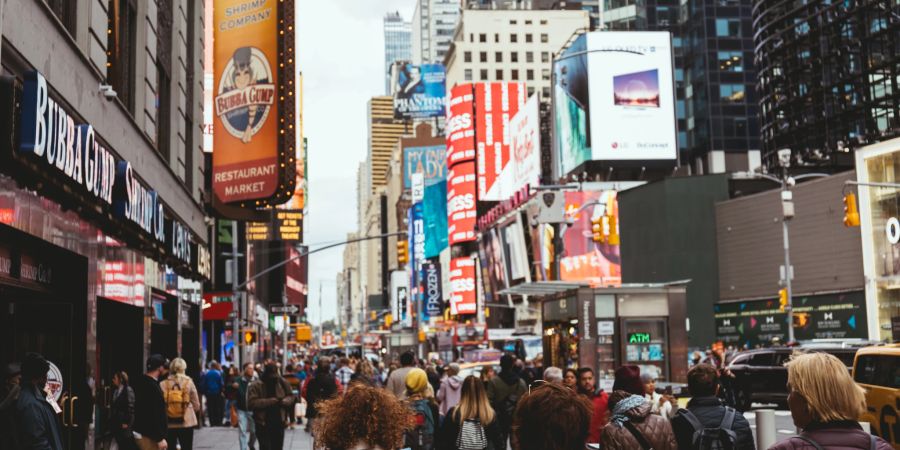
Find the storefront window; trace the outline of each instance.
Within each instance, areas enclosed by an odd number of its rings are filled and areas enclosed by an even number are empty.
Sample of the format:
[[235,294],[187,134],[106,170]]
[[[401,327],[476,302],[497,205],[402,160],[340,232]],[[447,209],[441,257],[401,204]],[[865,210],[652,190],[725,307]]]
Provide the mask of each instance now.
[[[869,187],[869,206],[871,213],[873,251],[871,257],[873,276],[876,286],[876,298],[877,306],[876,315],[880,336],[872,336],[880,340],[891,339],[891,317],[900,317],[900,189],[889,187]],[[870,183],[898,183],[900,170],[900,152],[894,152],[866,159],[866,169]]]

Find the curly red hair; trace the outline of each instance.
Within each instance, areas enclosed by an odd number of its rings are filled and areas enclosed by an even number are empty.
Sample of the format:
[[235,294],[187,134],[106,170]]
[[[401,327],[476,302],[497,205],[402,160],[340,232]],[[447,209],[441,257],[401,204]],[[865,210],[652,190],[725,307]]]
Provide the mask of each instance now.
[[411,410],[388,391],[355,382],[344,395],[318,404],[319,416],[314,420],[313,430],[317,448],[322,449],[340,450],[352,448],[358,444],[376,445],[385,450],[402,448],[404,433],[410,426]]

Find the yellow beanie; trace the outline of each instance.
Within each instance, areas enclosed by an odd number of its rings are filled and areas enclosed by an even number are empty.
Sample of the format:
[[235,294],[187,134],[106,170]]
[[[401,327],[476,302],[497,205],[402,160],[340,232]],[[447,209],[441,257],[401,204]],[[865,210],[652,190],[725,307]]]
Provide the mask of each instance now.
[[405,381],[407,389],[411,393],[418,393],[423,391],[426,389],[428,381],[426,372],[423,369],[415,368],[408,373]]

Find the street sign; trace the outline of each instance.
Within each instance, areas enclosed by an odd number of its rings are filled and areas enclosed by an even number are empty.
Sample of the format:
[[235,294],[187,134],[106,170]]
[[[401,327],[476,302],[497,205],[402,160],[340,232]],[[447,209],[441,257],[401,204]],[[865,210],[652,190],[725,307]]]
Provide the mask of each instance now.
[[561,191],[542,191],[537,197],[540,210],[537,219],[538,223],[562,223],[566,221],[565,212],[565,194]]
[[275,305],[270,305],[270,309],[271,313],[276,314],[284,314],[293,315],[299,313],[300,308],[296,305],[273,304]]

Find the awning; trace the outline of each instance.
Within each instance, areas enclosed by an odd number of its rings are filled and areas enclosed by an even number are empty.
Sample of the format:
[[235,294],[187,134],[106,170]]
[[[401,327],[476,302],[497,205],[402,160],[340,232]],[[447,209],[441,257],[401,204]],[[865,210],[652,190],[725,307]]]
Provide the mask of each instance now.
[[497,293],[500,295],[538,296],[549,296],[576,289],[583,287],[589,287],[589,283],[583,282],[557,281],[543,281],[541,282],[524,283],[503,290]]

